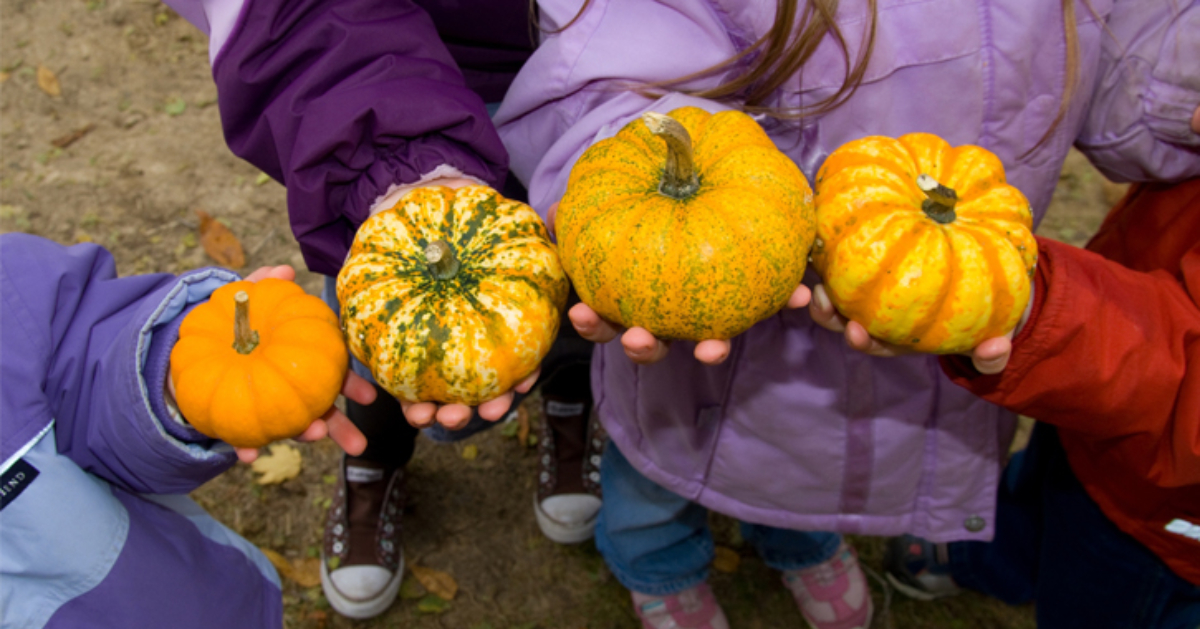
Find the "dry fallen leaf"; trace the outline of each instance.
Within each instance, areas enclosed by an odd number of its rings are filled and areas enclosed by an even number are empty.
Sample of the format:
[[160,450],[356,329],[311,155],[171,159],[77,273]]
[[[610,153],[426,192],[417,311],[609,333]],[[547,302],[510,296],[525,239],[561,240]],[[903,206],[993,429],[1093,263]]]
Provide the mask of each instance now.
[[306,557],[292,560],[292,567],[293,569],[291,579],[304,588],[311,588],[321,585],[320,574],[320,559],[313,557]]
[[54,72],[44,66],[39,65],[36,70],[37,83],[40,89],[47,94],[53,97],[57,97],[61,95],[61,86]]
[[0,83],[4,83],[11,78],[11,72],[5,71],[0,71]]
[[719,572],[728,573],[733,573],[737,571],[740,563],[740,557],[738,553],[732,549],[727,547],[719,545],[715,547],[715,555],[712,563],[712,567]]
[[220,265],[233,269],[238,269],[245,265],[245,257],[241,242],[228,228],[203,210],[195,210],[200,220],[199,230],[201,243],[206,253]]
[[283,555],[269,548],[260,547],[261,551],[276,568],[281,577],[295,582],[305,588],[311,588],[320,585],[320,560],[316,558],[302,558],[289,561]]
[[447,573],[417,565],[412,565],[408,568],[418,582],[429,592],[447,601],[452,600],[457,593],[458,585],[454,578]]
[[279,553],[271,549],[263,547],[259,547],[260,550],[276,568],[282,577],[286,578],[290,578],[290,574],[292,569],[290,562]]
[[95,129],[96,124],[90,123],[85,126],[52,140],[50,144],[63,150]]
[[258,457],[251,465],[253,471],[262,475],[255,480],[260,485],[278,484],[297,476],[301,469],[302,456],[299,450],[282,442],[269,445],[270,453]]

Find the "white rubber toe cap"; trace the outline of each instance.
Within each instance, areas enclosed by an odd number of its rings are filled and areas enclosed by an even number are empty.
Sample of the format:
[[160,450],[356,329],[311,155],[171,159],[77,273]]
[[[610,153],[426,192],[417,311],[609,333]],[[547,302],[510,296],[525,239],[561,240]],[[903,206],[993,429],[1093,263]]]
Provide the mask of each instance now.
[[323,561],[321,574],[324,593],[331,606],[340,614],[349,618],[362,619],[375,617],[384,612],[394,601],[397,596],[402,578],[404,566],[402,559],[398,570],[393,573],[380,566],[366,565],[342,567],[330,572]]
[[538,503],[535,495],[535,511],[539,527],[546,536],[553,541],[563,544],[582,543],[593,536],[597,517],[602,504],[600,499],[590,494],[564,494],[550,497]]

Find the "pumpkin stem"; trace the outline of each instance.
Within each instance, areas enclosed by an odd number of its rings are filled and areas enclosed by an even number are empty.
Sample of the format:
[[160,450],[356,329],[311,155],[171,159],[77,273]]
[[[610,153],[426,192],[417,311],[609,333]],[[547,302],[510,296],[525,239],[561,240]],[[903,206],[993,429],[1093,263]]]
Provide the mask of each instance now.
[[259,345],[259,336],[258,332],[250,328],[248,308],[249,296],[245,291],[238,291],[234,297],[235,304],[234,329],[235,337],[233,347],[240,354],[249,354]]
[[927,174],[920,174],[917,179],[917,186],[929,197],[922,202],[922,209],[931,219],[940,224],[952,223],[956,218],[955,206],[958,200],[956,191],[943,185]]
[[699,187],[699,180],[695,171],[691,138],[684,126],[676,120],[666,115],[654,112],[647,112],[642,115],[642,119],[652,134],[663,138],[667,146],[667,158],[659,192],[674,199],[681,200],[690,197]]
[[438,240],[428,245],[424,251],[425,259],[430,270],[435,277],[440,280],[446,280],[455,277],[460,267],[460,262],[456,256],[451,245],[444,240]]

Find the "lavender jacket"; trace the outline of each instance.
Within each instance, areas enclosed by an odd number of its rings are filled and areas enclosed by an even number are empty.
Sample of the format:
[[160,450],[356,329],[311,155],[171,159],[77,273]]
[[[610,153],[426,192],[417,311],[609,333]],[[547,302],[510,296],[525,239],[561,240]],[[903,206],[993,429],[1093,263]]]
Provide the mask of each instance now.
[[216,268],[181,276],[147,275],[117,279],[112,257],[99,246],[84,244],[68,248],[26,234],[0,235],[0,591],[0,626],[4,629],[134,627],[253,629],[282,626],[282,603],[278,574],[258,549],[210,517],[184,494],[231,466],[236,459],[231,447],[202,437],[165,408],[162,395],[169,357],[183,312],[237,275]]
[[[592,380],[602,421],[623,454],[647,477],[691,500],[747,521],[782,527],[881,535],[909,532],[934,540],[989,539],[993,532],[996,487],[1015,418],[948,383],[933,357],[873,358],[848,350],[840,337],[816,326],[804,310],[773,315],[734,340],[731,357],[715,368],[696,363],[689,343],[675,343],[665,361],[649,367],[632,364],[615,341],[595,352]],[[1033,147],[1052,124],[1063,96],[1065,41],[1059,3],[1022,0],[880,1],[875,47],[863,84],[848,102],[830,113],[791,124],[762,120],[778,147],[793,159],[811,181],[830,152],[847,141],[873,134],[936,133],[954,144],[977,143],[1000,155],[1012,183],[1028,196],[1039,219],[1048,206],[1065,154],[1074,143],[1107,174],[1119,180],[1176,179],[1200,175],[1200,138],[1188,129],[1192,112],[1200,103],[1200,5],[1196,1],[1092,0],[1079,10],[1080,86],[1067,114],[1044,145]],[[622,88],[630,82],[670,80],[724,61],[763,35],[772,21],[775,2],[754,0],[592,0],[576,23],[544,41],[519,74],[495,119],[517,175],[527,184],[534,207],[543,212],[562,195],[570,167],[584,150],[647,110],[665,112],[688,103],[714,111],[729,106],[672,93],[653,101]],[[844,58],[828,39],[775,103],[782,106],[809,105],[836,91],[845,74]],[[866,2],[846,0],[836,16],[854,59],[861,45]],[[580,1],[542,0],[541,16],[548,31],[563,27],[578,13]],[[688,83],[691,88],[716,85],[720,76]]]
[[484,103],[497,101],[532,49],[527,0],[228,0],[166,0],[169,5],[210,37],[210,54],[225,138],[232,151],[286,186],[290,223],[310,270],[332,276],[341,268],[354,234],[376,201],[399,186],[414,185],[441,176],[464,176],[502,190],[508,170],[507,157]]

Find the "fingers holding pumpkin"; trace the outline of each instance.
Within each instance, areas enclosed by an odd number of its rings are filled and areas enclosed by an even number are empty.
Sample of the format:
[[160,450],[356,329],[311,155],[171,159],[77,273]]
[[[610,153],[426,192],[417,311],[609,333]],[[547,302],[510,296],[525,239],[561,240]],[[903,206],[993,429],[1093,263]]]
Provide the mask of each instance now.
[[819,284],[811,291],[811,299],[808,305],[810,315],[816,324],[830,331],[842,334],[848,346],[858,351],[872,356],[889,357],[910,353],[910,350],[884,342],[870,336],[866,328],[859,323],[845,318],[833,305],[823,284]]
[[[406,418],[413,427],[422,428],[432,426],[435,422],[451,430],[459,430],[466,427],[474,413],[471,407],[463,404],[452,404],[440,405],[430,402],[408,402],[401,400],[401,405]],[[515,392],[528,393],[538,379],[540,370],[536,370],[510,390],[492,399],[482,402],[477,408],[478,413],[484,420],[494,422],[504,417],[512,405]]]
[[294,268],[288,265],[280,265],[278,266],[265,266],[257,269],[245,277],[245,281],[256,282],[268,278],[280,279],[287,281],[294,281],[296,276]]
[[578,303],[567,312],[573,326],[582,337],[592,342],[601,344],[610,342],[620,334],[623,329],[603,319],[589,306],[583,303]]
[[816,324],[828,330],[839,333],[845,332],[848,320],[839,313],[833,305],[823,284],[819,284],[813,289],[811,299],[808,305],[810,316]]

